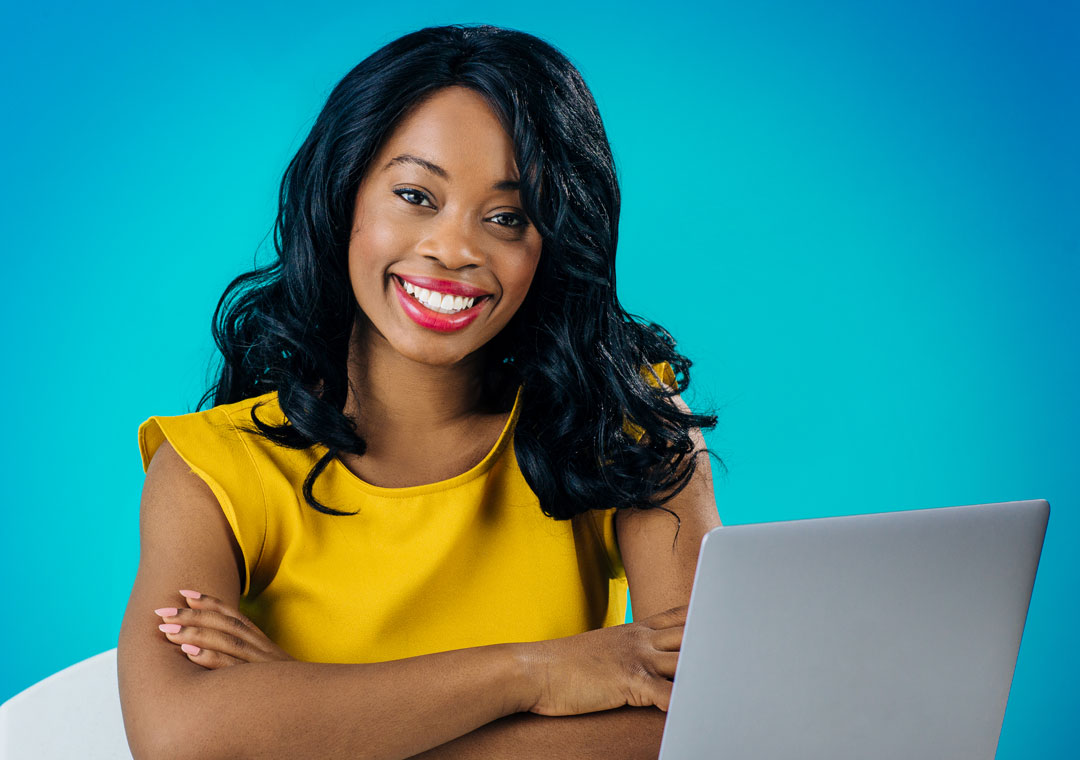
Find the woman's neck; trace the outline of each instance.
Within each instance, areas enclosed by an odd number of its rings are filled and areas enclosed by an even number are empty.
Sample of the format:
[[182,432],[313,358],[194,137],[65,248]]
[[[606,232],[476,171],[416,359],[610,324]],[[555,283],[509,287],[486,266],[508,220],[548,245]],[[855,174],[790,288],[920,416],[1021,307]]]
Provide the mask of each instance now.
[[420,363],[400,354],[380,335],[371,329],[364,331],[354,328],[348,359],[349,388],[344,412],[358,422],[365,439],[393,430],[393,437],[416,441],[446,431],[461,430],[486,411],[482,378],[484,357],[478,353],[457,364],[440,366]]

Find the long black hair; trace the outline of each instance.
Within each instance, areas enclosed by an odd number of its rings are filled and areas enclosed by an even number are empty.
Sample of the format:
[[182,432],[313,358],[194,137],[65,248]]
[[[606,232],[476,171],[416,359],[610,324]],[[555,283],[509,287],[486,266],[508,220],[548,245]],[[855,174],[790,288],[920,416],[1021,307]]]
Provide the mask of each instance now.
[[[346,265],[357,189],[375,154],[402,117],[441,87],[465,86],[483,95],[513,140],[524,209],[542,237],[542,253],[526,299],[505,328],[485,348],[484,393],[524,384],[513,442],[519,466],[546,516],[564,520],[591,509],[660,507],[687,485],[697,466],[691,429],[715,427],[716,415],[685,412],[668,399],[689,387],[691,361],[676,351],[674,338],[660,326],[624,311],[617,298],[615,258],[621,197],[612,154],[597,106],[579,72],[560,51],[533,35],[492,25],[456,25],[423,28],[390,42],[357,65],[336,85],[282,179],[274,234],[275,262],[236,277],[227,287],[213,316],[213,338],[224,358],[219,377],[198,403],[228,404],[275,391],[286,423],[269,426],[252,411],[253,432],[289,448],[327,447],[305,479],[302,495],[312,508],[330,515],[349,515],[314,499],[313,481],[340,451],[363,456],[367,445],[343,411],[348,391],[347,357],[351,328],[358,310]],[[641,373],[645,366],[666,361],[676,373],[676,385],[653,387]],[[623,430],[624,420],[645,431],[638,442]]]

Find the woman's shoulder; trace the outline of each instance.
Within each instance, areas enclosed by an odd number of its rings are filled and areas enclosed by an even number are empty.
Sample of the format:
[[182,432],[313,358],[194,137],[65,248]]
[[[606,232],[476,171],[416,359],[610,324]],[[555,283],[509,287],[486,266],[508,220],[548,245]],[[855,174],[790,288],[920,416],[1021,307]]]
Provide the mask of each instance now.
[[278,392],[274,390],[260,395],[247,398],[234,402],[217,406],[207,411],[219,410],[219,414],[230,419],[238,427],[246,423],[247,427],[253,425],[252,413],[261,421],[273,425],[281,425],[284,421],[284,416],[279,403]]
[[[264,467],[260,465],[258,449],[252,445],[238,423],[257,404],[264,401],[270,413],[277,409],[276,394],[269,393],[231,403],[221,404],[204,410],[173,415],[153,415],[139,425],[138,439],[144,472],[148,470],[150,461],[165,440],[194,473],[209,486],[227,519],[243,555],[245,569],[242,593],[247,594],[266,538],[267,524]],[[260,410],[259,419],[265,419],[269,416]]]
[[252,435],[249,429],[255,427],[251,416],[253,408],[260,421],[270,424],[281,424],[281,411],[277,399],[278,394],[274,391],[233,402],[221,404],[202,410],[172,415],[151,415],[138,426],[138,438],[145,471],[160,444],[167,439],[178,452],[209,457],[220,456],[229,450],[245,448],[244,439]]
[[641,366],[640,372],[647,382],[654,387],[659,387],[657,380],[663,385],[672,386],[676,386],[676,377],[674,371],[669,362],[665,361]]

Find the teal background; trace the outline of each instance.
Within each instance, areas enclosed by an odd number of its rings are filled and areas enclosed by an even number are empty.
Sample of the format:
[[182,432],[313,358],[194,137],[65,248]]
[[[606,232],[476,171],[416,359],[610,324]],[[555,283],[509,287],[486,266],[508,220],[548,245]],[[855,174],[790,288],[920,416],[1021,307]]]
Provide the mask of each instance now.
[[718,510],[725,524],[1035,498],[1048,499],[1052,512],[997,757],[1069,757],[1077,734],[1077,565],[1080,429],[1078,114],[1080,12],[1073,2],[701,3],[555,3],[516,10],[449,1],[435,10],[310,1],[305,3],[5,4],[2,11],[3,118],[4,364],[6,506],[0,548],[4,609],[0,639],[0,701],[68,665],[114,646],[138,559],[138,504],[143,479],[135,431],[146,416],[192,411],[208,379],[211,314],[228,280],[268,253],[279,178],[335,83],[358,61],[398,35],[430,24],[483,21],[530,31],[557,45],[580,67],[598,102],[615,152],[624,195],[618,267],[620,295],[629,309],[666,325],[695,362],[688,402],[720,411],[720,424],[707,438],[730,471],[714,469]]

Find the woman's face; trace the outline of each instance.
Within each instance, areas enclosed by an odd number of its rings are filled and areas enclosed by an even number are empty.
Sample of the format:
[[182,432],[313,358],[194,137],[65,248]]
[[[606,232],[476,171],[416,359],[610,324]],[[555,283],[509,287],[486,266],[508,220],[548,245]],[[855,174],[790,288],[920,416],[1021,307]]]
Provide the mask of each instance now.
[[533,278],[543,243],[521,206],[512,140],[480,94],[458,85],[438,91],[409,114],[381,146],[357,192],[349,251],[350,280],[358,305],[370,321],[374,340],[383,339],[402,355],[427,365],[451,365],[477,351],[502,330],[523,302]]

